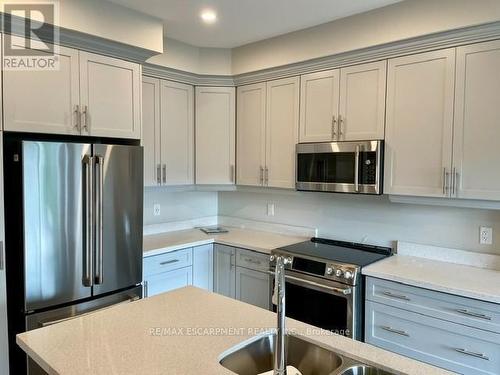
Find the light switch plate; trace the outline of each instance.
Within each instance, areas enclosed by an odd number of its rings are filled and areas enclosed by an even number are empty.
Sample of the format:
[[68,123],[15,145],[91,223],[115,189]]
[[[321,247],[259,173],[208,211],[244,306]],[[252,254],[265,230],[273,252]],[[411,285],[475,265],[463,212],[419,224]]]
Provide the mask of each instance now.
[[491,227],[487,227],[481,226],[480,229],[480,244],[491,245],[492,245],[493,237],[492,239],[493,233],[493,231]]
[[275,204],[273,203],[268,203],[267,206],[267,216],[274,216],[275,214]]
[[153,207],[153,215],[156,216],[160,216],[161,212],[161,208],[160,204],[154,204]]

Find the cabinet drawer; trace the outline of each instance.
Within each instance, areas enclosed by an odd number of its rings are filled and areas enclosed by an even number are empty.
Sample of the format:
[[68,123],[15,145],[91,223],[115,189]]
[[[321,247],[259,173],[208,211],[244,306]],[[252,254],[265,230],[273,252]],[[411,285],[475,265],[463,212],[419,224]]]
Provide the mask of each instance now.
[[248,250],[240,249],[236,249],[236,265],[238,266],[256,270],[264,271],[268,271],[270,266],[269,257],[268,255],[255,252]]
[[180,250],[158,255],[144,258],[143,263],[144,268],[143,272],[145,276],[156,274],[185,267],[192,265],[192,248],[188,248]]
[[144,296],[149,297],[166,292],[187,286],[192,284],[192,267],[185,267],[183,268],[174,270],[150,276],[145,279],[144,290]]
[[414,312],[476,328],[490,331],[500,333],[500,305],[429,290],[384,280],[369,277],[367,278],[366,299],[388,305],[400,308]]
[[500,367],[500,335],[490,332],[467,327],[396,308],[373,302],[367,301],[366,308],[366,329],[365,336],[366,342],[397,353],[453,371],[469,375],[489,375],[498,374]]

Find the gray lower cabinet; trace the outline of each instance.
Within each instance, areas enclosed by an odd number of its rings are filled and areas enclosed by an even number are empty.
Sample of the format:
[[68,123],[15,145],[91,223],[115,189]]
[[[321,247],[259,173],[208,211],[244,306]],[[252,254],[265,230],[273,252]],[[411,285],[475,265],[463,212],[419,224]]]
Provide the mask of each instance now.
[[266,272],[262,272],[241,267],[236,267],[236,299],[269,310],[270,308],[270,275]]
[[500,306],[486,302],[479,301],[369,277],[367,280],[366,295],[365,332],[365,342],[449,370],[468,375],[487,375],[500,374],[500,336],[497,325]]
[[216,244],[214,252],[214,283],[213,288],[216,293],[232,298],[236,298],[235,286],[236,279],[235,260],[235,256],[236,252],[234,248],[228,246]]
[[213,291],[213,282],[214,278],[213,271],[214,268],[213,263],[214,258],[213,253],[213,247],[212,243],[207,245],[200,246],[193,248],[193,285],[200,288],[205,289],[209,291]]

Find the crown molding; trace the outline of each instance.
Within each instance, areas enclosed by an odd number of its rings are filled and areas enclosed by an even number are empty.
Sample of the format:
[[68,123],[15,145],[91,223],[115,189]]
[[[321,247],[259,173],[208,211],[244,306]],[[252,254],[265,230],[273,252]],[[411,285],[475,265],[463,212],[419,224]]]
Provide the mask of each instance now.
[[[58,27],[59,37],[59,45],[117,58],[142,64],[151,57],[158,54],[158,51],[149,50],[89,34],[80,32],[65,28]],[[1,24],[1,31],[5,33],[8,30],[24,30],[24,18],[14,16],[0,12]],[[51,39],[51,35],[41,33],[39,36],[42,41],[50,43],[55,42]],[[14,34],[20,36],[24,37],[24,34]]]
[[197,86],[218,86],[233,87],[235,84],[232,76],[212,75],[202,75],[166,67],[148,63],[143,64],[143,75],[189,84]]

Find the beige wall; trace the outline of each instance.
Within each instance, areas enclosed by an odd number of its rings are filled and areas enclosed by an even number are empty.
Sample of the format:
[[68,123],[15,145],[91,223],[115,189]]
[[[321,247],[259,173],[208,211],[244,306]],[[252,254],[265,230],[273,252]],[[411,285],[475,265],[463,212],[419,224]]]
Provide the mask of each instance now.
[[234,75],[335,54],[422,35],[500,20],[500,0],[407,0],[406,1],[365,13],[356,15],[314,27],[239,47],[232,50],[232,71]]
[[165,38],[164,45],[164,53],[160,55],[154,56],[147,61],[149,63],[198,74],[215,75],[231,75],[231,49],[207,48],[202,48],[190,45],[173,39]]
[[[163,25],[161,20],[152,17],[103,0],[60,0],[60,26],[69,29],[124,43],[132,46],[155,51],[159,53],[163,52]],[[26,0],[0,0],[0,4],[16,2],[26,2]]]

